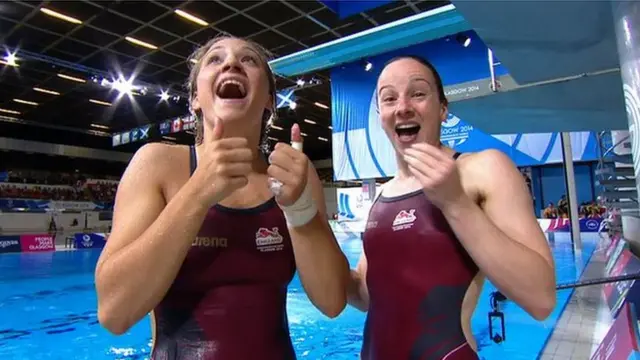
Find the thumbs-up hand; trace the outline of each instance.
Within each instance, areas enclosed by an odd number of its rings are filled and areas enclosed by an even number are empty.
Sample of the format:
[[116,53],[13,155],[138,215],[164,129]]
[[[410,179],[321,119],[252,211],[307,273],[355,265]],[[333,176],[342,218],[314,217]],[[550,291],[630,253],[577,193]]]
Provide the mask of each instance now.
[[276,195],[276,200],[280,206],[290,206],[298,200],[305,189],[307,182],[309,164],[309,160],[302,151],[303,140],[301,134],[299,124],[294,124],[291,129],[291,144],[281,143],[276,144],[275,148],[269,158],[270,165],[267,170],[267,174],[282,185]]
[[197,150],[197,167],[192,177],[198,184],[198,188],[203,190],[198,200],[203,201],[203,206],[212,206],[228,196],[235,190],[244,186],[248,183],[247,177],[252,169],[253,154],[248,145],[247,139],[239,137],[233,138],[224,138],[223,122],[216,118],[211,139],[202,143]]

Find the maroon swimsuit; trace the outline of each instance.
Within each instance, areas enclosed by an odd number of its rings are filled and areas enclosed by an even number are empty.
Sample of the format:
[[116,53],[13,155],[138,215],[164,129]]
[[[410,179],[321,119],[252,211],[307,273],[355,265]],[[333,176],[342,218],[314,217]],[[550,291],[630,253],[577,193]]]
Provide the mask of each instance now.
[[[154,312],[156,323],[156,336],[152,359],[157,360],[279,360],[296,359],[289,333],[286,308],[287,287],[296,270],[291,241],[282,211],[273,199],[266,203],[251,209],[232,209],[217,205],[210,209],[202,226],[173,284]],[[196,167],[195,152],[191,149],[191,173]]]
[[380,196],[371,208],[363,243],[368,265],[366,278],[370,299],[370,303],[366,322],[361,356],[363,360],[475,360],[479,357],[466,341],[461,325],[461,311],[463,299],[471,283],[478,272],[478,268],[457,239],[441,211],[428,201],[423,192],[419,191],[392,198]]

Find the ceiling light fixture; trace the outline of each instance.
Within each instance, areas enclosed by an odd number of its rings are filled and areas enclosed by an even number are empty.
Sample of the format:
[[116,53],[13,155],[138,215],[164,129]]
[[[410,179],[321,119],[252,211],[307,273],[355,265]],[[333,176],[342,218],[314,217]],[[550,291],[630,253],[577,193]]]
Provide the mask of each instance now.
[[141,46],[152,50],[156,50],[159,48],[158,47],[154,45],[144,41],[131,37],[128,36],[124,39],[136,45]]
[[304,119],[304,122],[311,124],[316,124],[316,122],[312,120],[308,119]]
[[54,17],[71,23],[78,24],[82,24],[82,21],[78,19],[58,12],[47,8],[41,8],[40,11],[52,17]]
[[332,126],[328,126],[328,128],[332,130],[334,128]]
[[4,60],[0,60],[0,64],[6,65],[7,66],[18,67],[20,66],[14,63],[10,63]]
[[18,103],[25,104],[27,105],[38,106],[38,103],[30,101],[14,98],[13,101]]
[[330,141],[326,138],[322,137],[318,137],[318,141],[319,140],[327,142]]
[[120,95],[127,94],[127,95],[131,95],[135,89],[135,87],[133,84],[133,76],[131,77],[127,80],[122,75],[119,79],[115,80],[110,83],[111,87],[119,92]]
[[464,34],[458,34],[456,37],[456,41],[466,48],[467,47],[471,44],[471,38],[468,36]]
[[276,125],[271,125],[271,127],[269,128],[279,130],[285,130],[281,127]]
[[169,91],[161,90],[161,94],[159,96],[161,101],[168,101],[170,97],[170,96],[168,92]]
[[109,128],[108,126],[97,124],[90,124],[91,127],[102,129],[108,130]]
[[33,90],[40,92],[49,94],[54,95],[62,95],[58,92],[54,91],[37,87],[34,87]]
[[99,100],[89,99],[89,102],[100,105],[107,106],[111,106],[112,104],[108,102],[101,101]]
[[326,109],[330,108],[326,105],[322,103],[316,102],[314,102],[314,105],[321,108]]
[[210,25],[207,22],[200,18],[179,9],[175,9],[177,10],[174,10],[175,14],[184,18],[185,19],[202,26],[206,26]]
[[57,74],[58,77],[69,80],[82,83],[86,83],[86,80],[81,78],[76,77],[63,74]]
[[0,112],[5,113],[18,115],[21,113],[18,111],[7,109],[0,108]]
[[302,132],[301,131],[301,136],[305,136],[306,138],[307,134],[303,132]]
[[7,53],[7,54],[1,61],[0,59],[0,64],[3,64],[9,66],[18,67],[16,54],[11,53]]
[[274,141],[280,141],[278,139],[270,136],[269,135],[268,139]]

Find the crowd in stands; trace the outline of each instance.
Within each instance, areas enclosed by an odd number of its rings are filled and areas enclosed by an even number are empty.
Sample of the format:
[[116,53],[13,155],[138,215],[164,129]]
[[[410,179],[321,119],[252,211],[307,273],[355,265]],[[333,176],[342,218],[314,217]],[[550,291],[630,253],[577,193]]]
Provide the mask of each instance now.
[[114,202],[117,185],[117,179],[104,179],[96,180],[92,175],[76,173],[54,173],[42,171],[22,170],[11,170],[4,173],[0,183],[0,198],[27,199],[62,201],[89,201],[107,203]]
[[[543,211],[543,218],[551,219],[560,218],[569,218],[568,200],[564,194],[559,201],[556,207],[553,202],[550,202],[547,207]],[[591,202],[584,202],[580,204],[578,213],[580,218],[602,218],[607,210],[592,200]]]

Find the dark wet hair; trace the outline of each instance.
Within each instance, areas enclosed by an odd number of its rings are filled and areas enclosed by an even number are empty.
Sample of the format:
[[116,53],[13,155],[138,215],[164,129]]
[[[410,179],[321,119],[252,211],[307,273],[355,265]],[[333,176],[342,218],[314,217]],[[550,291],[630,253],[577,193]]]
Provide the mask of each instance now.
[[[188,90],[190,104],[193,100],[196,93],[196,81],[202,66],[200,61],[202,57],[206,55],[210,49],[222,40],[233,39],[238,39],[245,42],[257,52],[261,64],[266,73],[269,87],[269,93],[272,97],[273,101],[271,109],[264,111],[262,118],[260,148],[265,155],[268,151],[267,134],[271,125],[277,116],[276,101],[276,79],[274,74],[269,65],[269,61],[272,57],[269,51],[254,41],[237,37],[226,35],[219,35],[209,40],[207,43],[196,50],[189,56],[188,63],[190,66],[190,72],[186,86]],[[202,112],[191,109],[192,114],[196,119],[196,131],[195,140],[196,144],[201,144],[203,140],[203,135],[204,129]]]
[[437,91],[440,103],[448,107],[448,101],[445,95],[442,79],[441,79],[440,75],[433,65],[425,58],[417,55],[402,55],[393,58],[386,62],[383,67],[383,70],[388,66],[393,63],[400,60],[407,59],[411,59],[421,64],[431,71],[432,74],[436,83]]

